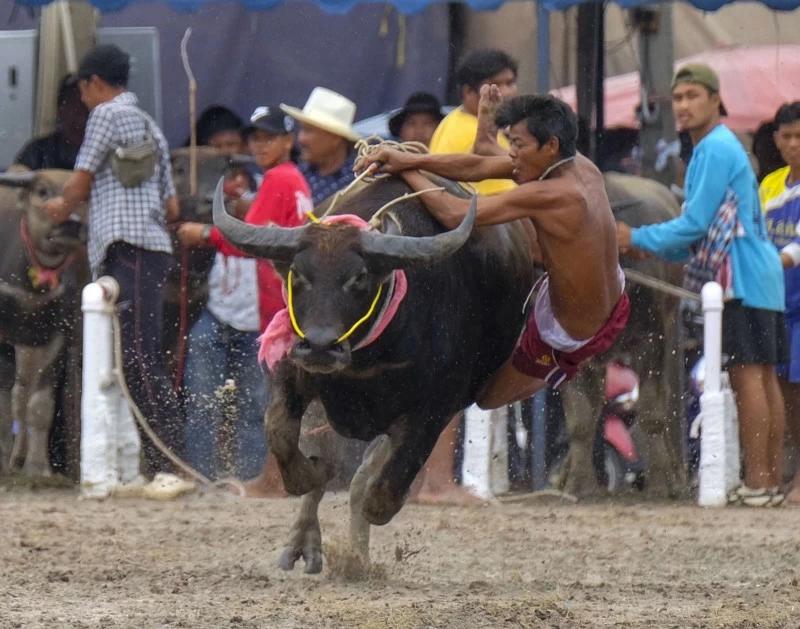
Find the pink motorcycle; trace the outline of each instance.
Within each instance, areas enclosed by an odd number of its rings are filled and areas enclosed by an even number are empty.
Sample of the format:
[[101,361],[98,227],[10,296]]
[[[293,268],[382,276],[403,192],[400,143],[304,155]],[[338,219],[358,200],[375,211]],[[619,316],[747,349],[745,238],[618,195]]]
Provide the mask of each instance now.
[[639,396],[639,378],[631,368],[621,362],[609,362],[606,368],[605,391],[605,402],[596,433],[593,451],[593,462],[598,481],[613,493],[632,487],[640,490],[644,488],[645,482],[644,466],[630,432],[636,417],[636,408]]

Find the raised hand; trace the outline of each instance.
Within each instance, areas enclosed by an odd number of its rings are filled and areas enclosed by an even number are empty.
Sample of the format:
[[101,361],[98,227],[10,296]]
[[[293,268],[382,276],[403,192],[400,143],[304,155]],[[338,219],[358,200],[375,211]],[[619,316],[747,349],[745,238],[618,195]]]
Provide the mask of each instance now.
[[508,153],[497,142],[498,129],[495,123],[496,112],[503,99],[496,84],[483,84],[480,90],[480,98],[478,106],[478,127],[475,141],[473,147],[473,153],[481,155],[502,155]]

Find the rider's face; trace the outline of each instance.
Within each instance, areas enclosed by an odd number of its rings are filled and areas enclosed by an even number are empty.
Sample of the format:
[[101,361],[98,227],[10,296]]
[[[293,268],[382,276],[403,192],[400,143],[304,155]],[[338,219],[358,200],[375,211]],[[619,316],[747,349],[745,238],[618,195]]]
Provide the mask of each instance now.
[[528,130],[526,121],[522,120],[508,128],[506,132],[510,147],[509,154],[512,160],[513,170],[512,176],[515,182],[519,184],[536,180],[544,173],[546,169],[558,160],[558,141],[553,138],[542,144]]

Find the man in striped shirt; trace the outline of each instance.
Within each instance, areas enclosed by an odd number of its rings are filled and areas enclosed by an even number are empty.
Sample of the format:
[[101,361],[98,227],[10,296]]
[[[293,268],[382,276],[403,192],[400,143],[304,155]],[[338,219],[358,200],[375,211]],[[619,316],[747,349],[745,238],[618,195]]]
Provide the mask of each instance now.
[[[162,290],[173,261],[167,221],[176,219],[179,210],[172,178],[167,142],[154,121],[138,107],[136,96],[127,90],[130,65],[129,56],[113,44],[93,48],[82,60],[78,72],[81,99],[91,111],[73,174],[65,185],[63,195],[48,202],[47,209],[53,221],[65,221],[79,203],[89,200],[89,225],[88,254],[93,276],[110,275],[119,283],[118,313],[121,325],[124,375],[133,399],[154,430],[172,451],[181,452],[183,421],[176,395],[167,377],[162,353],[163,303]],[[140,146],[148,141],[156,154],[152,171],[135,184],[129,180],[123,183],[121,175],[112,170],[113,155],[120,148]],[[172,471],[172,463],[147,439],[142,440],[149,473]]]

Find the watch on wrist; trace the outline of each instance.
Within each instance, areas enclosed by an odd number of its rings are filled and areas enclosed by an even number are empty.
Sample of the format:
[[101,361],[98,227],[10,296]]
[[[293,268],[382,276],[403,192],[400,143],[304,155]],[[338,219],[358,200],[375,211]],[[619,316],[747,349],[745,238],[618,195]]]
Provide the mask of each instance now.
[[204,225],[201,233],[203,241],[208,242],[210,238],[212,227],[210,224],[205,224],[207,225]]

